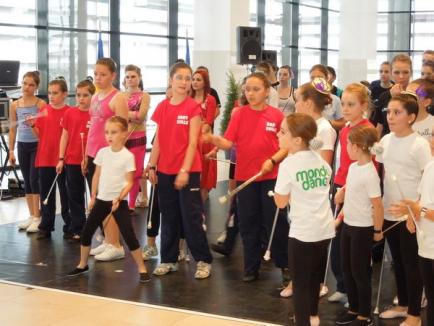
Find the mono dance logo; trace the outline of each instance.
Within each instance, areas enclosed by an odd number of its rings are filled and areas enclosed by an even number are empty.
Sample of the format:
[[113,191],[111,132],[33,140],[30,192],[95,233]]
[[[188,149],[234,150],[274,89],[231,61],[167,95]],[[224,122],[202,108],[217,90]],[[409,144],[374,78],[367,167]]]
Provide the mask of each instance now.
[[329,174],[324,166],[320,168],[303,170],[296,173],[296,181],[301,183],[303,190],[307,190],[327,186]]

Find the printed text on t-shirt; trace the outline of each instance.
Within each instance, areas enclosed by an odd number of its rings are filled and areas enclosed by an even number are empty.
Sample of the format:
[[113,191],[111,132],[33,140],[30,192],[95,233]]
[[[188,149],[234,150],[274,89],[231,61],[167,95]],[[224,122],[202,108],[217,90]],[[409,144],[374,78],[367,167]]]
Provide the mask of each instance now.
[[183,125],[188,125],[189,123],[188,116],[186,115],[178,115],[177,120],[177,122],[175,123]]
[[266,131],[277,132],[276,125],[276,123],[274,122],[267,122],[266,125]]
[[327,186],[327,182],[329,174],[324,166],[318,169],[319,168],[298,171],[296,174],[296,181],[301,183],[303,190],[307,190]]

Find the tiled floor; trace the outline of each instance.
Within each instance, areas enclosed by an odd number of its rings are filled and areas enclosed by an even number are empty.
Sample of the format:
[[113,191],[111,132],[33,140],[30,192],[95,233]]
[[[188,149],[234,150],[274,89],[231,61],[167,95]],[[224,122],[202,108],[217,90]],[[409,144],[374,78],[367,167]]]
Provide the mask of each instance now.
[[82,325],[127,325],[190,326],[194,325],[225,326],[273,325],[272,324],[253,322],[213,315],[203,314],[143,304],[105,298],[31,286],[0,282],[0,325],[31,325],[35,326],[44,325],[69,326]]

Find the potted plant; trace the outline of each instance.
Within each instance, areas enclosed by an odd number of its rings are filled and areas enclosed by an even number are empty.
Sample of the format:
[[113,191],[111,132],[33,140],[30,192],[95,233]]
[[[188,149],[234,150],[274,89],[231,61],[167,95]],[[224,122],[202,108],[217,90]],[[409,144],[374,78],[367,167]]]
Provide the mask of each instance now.
[[235,78],[232,72],[227,72],[228,79],[226,91],[226,100],[220,124],[220,134],[223,135],[227,128],[236,100],[238,100],[240,93],[240,85]]

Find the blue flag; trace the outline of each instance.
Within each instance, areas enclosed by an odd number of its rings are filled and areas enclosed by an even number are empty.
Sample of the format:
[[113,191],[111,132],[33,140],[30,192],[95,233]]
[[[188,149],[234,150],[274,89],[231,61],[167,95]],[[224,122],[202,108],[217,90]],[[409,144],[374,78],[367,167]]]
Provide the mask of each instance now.
[[97,59],[103,58],[104,56],[103,42],[101,36],[101,32],[99,32],[98,40],[97,45]]
[[188,35],[188,31],[187,29],[186,36],[186,48],[185,61],[189,66],[190,64],[190,55],[189,42]]

